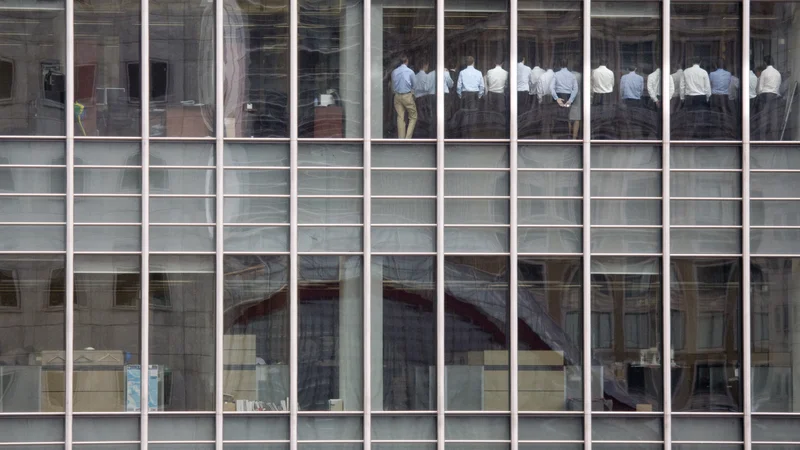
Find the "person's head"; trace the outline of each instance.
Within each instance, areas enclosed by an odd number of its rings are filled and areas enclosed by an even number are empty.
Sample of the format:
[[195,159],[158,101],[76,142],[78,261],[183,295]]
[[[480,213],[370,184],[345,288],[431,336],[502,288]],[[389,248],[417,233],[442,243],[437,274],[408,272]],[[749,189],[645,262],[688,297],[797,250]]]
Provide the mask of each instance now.
[[409,61],[408,58],[408,56],[404,54],[403,54],[399,57],[401,64],[405,64],[407,65]]
[[724,59],[721,58],[717,60],[716,64],[716,68],[719,69],[726,70],[726,64]]
[[695,65],[700,65],[702,62],[702,58],[698,56],[696,56],[692,58],[692,64]]
[[764,55],[763,61],[765,66],[769,66],[773,64],[772,59],[770,55],[766,55],[765,57]]
[[467,66],[471,66],[474,65],[475,61],[474,57],[472,56],[467,56],[465,60]]
[[563,69],[567,69],[569,65],[569,62],[567,58],[561,58],[559,61],[559,67]]
[[520,56],[519,58],[519,62],[523,64],[525,64],[527,61],[525,56]]
[[763,65],[760,66],[756,67],[755,71],[756,75],[760,76],[761,72],[767,67]]
[[632,65],[631,64],[628,68],[629,72],[635,72],[637,70],[636,66]]
[[423,59],[420,63],[420,66],[423,71],[427,72],[429,68],[429,63],[427,60]]
[[495,58],[495,64],[498,66],[502,66],[504,62],[504,58],[500,56],[499,56]]

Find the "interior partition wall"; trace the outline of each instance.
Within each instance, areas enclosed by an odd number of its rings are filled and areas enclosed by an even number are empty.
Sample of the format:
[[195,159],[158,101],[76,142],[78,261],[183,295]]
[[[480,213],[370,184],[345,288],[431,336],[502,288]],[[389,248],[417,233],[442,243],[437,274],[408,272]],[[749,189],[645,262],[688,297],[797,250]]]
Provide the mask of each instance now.
[[667,1],[433,0],[248,0],[105,2],[62,0],[0,2],[0,282],[0,449],[378,449],[382,450],[543,449],[786,449],[799,447],[800,363],[798,204],[799,157],[797,100],[799,2],[788,0]]

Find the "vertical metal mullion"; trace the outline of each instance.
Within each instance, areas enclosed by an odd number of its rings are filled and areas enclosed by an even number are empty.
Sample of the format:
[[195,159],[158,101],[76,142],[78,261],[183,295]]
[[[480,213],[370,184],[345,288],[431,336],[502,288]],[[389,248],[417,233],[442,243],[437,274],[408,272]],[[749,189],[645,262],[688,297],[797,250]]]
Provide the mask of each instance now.
[[[445,0],[436,0],[436,32],[437,46],[436,53],[437,57],[436,72],[437,76],[436,85],[437,138],[436,149],[436,290],[436,347],[436,370],[437,446],[437,450],[445,450],[445,384],[446,380],[445,371],[445,322],[444,231],[444,162],[445,110],[443,83],[438,80],[443,80],[446,67],[444,59],[445,49]],[[456,94],[451,91],[450,95]]]
[[150,160],[149,137],[150,127],[149,109],[150,99],[149,28],[149,0],[141,0],[140,55],[141,53],[140,71],[141,139],[141,171],[142,207],[141,214],[142,220],[141,239],[142,251],[140,272],[141,276],[141,309],[140,313],[141,329],[140,370],[140,444],[141,450],[148,450],[149,420],[149,323],[149,223],[150,219],[149,208],[150,193],[149,174]]
[[299,20],[298,7],[299,0],[289,0],[290,7],[289,18],[289,50],[290,54],[289,91],[289,121],[290,155],[290,235],[289,243],[290,257],[289,265],[290,321],[289,327],[290,335],[290,390],[289,394],[290,424],[290,450],[297,450],[298,400],[298,290],[297,286],[298,274],[298,258],[297,254],[298,246],[298,216],[297,212],[298,172],[297,168],[298,136],[298,25]]
[[583,137],[583,171],[582,176],[583,212],[583,234],[582,238],[583,254],[582,266],[583,296],[583,395],[584,421],[584,449],[590,450],[592,446],[591,435],[592,391],[591,318],[591,265],[590,252],[591,238],[590,157],[591,119],[590,84],[587,80],[591,78],[591,61],[590,57],[591,43],[591,0],[583,0],[583,75],[582,79]]
[[66,85],[65,107],[66,165],[66,227],[65,244],[66,248],[65,271],[65,329],[65,404],[65,450],[71,450],[72,446],[73,398],[74,298],[74,116],[73,112],[75,79],[74,78],[74,5],[73,0],[65,0],[66,41],[65,45]]
[[743,426],[744,450],[750,450],[752,446],[751,355],[750,286],[750,263],[751,259],[750,238],[750,114],[749,92],[750,14],[751,7],[750,0],[743,0],[742,19],[742,66],[740,99],[742,104],[742,232],[742,307],[741,311],[742,329],[741,347],[742,351],[741,364],[742,391],[744,418]]
[[510,110],[509,136],[510,140],[509,153],[510,175],[509,188],[510,198],[509,211],[510,229],[509,240],[510,258],[509,273],[510,277],[509,304],[509,348],[510,418],[511,450],[518,450],[519,444],[518,356],[518,233],[517,225],[518,207],[517,195],[518,161],[518,110],[517,73],[516,66],[518,59],[518,0],[510,0],[510,33],[509,72]]
[[224,221],[223,204],[224,182],[223,158],[224,142],[224,53],[224,0],[216,0],[215,9],[215,31],[214,35],[215,49],[214,57],[215,63],[215,145],[216,172],[215,177],[216,185],[215,212],[216,216],[215,237],[215,371],[215,398],[216,450],[223,450],[224,397],[223,346],[224,322],[224,269],[223,265]]
[[363,134],[364,138],[363,149],[363,210],[363,266],[364,270],[363,281],[363,333],[364,337],[363,352],[363,393],[364,428],[363,432],[364,440],[364,449],[369,450],[371,446],[371,414],[372,410],[371,381],[371,338],[372,334],[371,305],[372,268],[371,253],[371,116],[371,0],[363,0],[363,70]]
[[670,134],[671,127],[670,116],[671,99],[669,95],[669,89],[671,77],[670,22],[671,18],[670,9],[670,0],[665,0],[662,4],[662,78],[661,82],[662,116],[662,245],[662,380],[663,437],[665,450],[671,449],[671,307],[671,264],[670,249],[671,245],[670,212]]

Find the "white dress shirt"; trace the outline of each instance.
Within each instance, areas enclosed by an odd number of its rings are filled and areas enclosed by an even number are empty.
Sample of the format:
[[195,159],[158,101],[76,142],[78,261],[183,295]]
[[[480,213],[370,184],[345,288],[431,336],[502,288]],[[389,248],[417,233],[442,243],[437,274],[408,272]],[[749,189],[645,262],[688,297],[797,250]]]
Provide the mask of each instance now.
[[770,65],[762,71],[757,83],[757,87],[756,91],[758,95],[765,93],[779,94],[779,90],[781,85],[781,74],[771,65]]
[[538,66],[534,66],[531,70],[529,82],[529,86],[530,94],[532,95],[536,93],[537,85],[541,76],[546,71]]
[[757,90],[758,78],[752,70],[750,71],[749,80],[749,95],[750,99],[752,99],[756,98],[757,94]]
[[536,85],[535,93],[540,101],[546,95],[551,95],[550,88],[550,83],[554,76],[554,73],[552,69],[547,69],[538,79]]
[[657,68],[655,71],[648,75],[647,80],[647,90],[648,94],[652,100],[657,102],[660,96],[661,90],[661,69]]
[[517,91],[530,91],[529,82],[532,70],[532,69],[521,62],[517,64]]
[[601,65],[592,71],[591,76],[591,81],[592,93],[601,94],[612,93],[614,86],[614,73],[604,65]]
[[732,75],[730,81],[728,92],[728,96],[730,100],[734,101],[738,99],[740,95],[741,85],[740,81],[737,77]]
[[486,92],[499,93],[505,93],[505,88],[508,82],[508,71],[505,70],[499,65],[487,71],[486,80]]
[[708,99],[711,95],[711,90],[710,81],[708,73],[697,64],[687,69],[683,72],[683,77],[681,81],[681,97],[682,99],[688,96],[699,96],[704,95]]
[[[683,77],[683,71],[682,69],[678,69],[678,70],[671,75],[670,75],[677,90],[679,91]],[[678,92],[673,94],[670,98],[671,98],[675,97],[673,96],[681,94]],[[680,95],[681,99],[683,98],[683,95]]]

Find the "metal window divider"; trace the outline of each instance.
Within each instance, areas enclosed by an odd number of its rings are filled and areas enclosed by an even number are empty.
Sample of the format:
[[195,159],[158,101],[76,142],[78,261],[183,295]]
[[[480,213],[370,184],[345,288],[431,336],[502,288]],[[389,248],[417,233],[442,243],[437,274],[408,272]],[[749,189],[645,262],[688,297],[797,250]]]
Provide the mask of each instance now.
[[216,439],[215,444],[216,450],[223,450],[224,428],[224,280],[224,171],[224,113],[225,109],[224,86],[224,0],[215,0],[215,31],[214,35],[215,49],[214,55],[215,65],[215,146],[215,212],[216,216],[215,233],[215,327],[215,408]]
[[141,123],[141,163],[142,215],[141,244],[142,251],[140,272],[141,276],[141,307],[140,392],[140,450],[147,450],[149,437],[149,294],[150,290],[149,277],[150,269],[149,265],[150,257],[149,251],[150,191],[149,173],[150,163],[150,121],[149,112],[150,98],[146,93],[150,93],[149,34],[149,0],[141,0],[141,46],[140,50],[141,60],[145,63],[140,63],[140,87]]
[[371,358],[372,350],[371,308],[372,296],[371,219],[371,89],[371,0],[363,0],[363,56],[362,61],[364,77],[363,82],[363,178],[363,242],[362,246],[363,288],[362,300],[363,304],[363,366],[363,429],[364,449],[369,450],[371,446],[371,421],[372,405],[371,388],[372,362]]
[[65,55],[66,92],[65,97],[65,133],[66,139],[65,152],[66,187],[65,274],[64,340],[65,350],[64,373],[65,374],[64,399],[65,426],[64,431],[65,450],[72,450],[74,400],[73,402],[74,356],[74,142],[75,142],[73,105],[75,101],[74,67],[75,63],[74,34],[74,2],[70,0],[65,0],[65,28],[66,32]]
[[751,332],[750,309],[751,304],[750,295],[751,287],[750,283],[751,275],[750,265],[751,257],[750,234],[750,147],[751,142],[750,129],[749,76],[750,50],[750,22],[751,0],[743,0],[742,9],[742,76],[740,86],[740,95],[742,106],[742,230],[742,248],[741,323],[742,327],[740,372],[742,389],[740,389],[743,406],[743,428],[744,450],[750,450],[752,446],[752,394],[751,371]]
[[511,450],[517,450],[519,446],[519,411],[518,336],[518,232],[517,224],[518,210],[518,187],[517,183],[518,175],[518,106],[517,75],[516,64],[518,60],[518,0],[510,0],[509,41],[510,45],[509,60],[509,96],[510,100],[509,109],[509,135],[510,141],[509,150],[509,222],[510,226],[509,243],[510,262],[509,267],[509,376],[510,422]]
[[290,9],[289,14],[289,91],[289,135],[290,165],[289,248],[289,334],[290,338],[289,379],[290,384],[289,391],[289,428],[290,450],[297,450],[298,444],[298,370],[298,254],[298,215],[297,211],[298,199],[298,108],[299,94],[298,65],[299,61],[298,50],[299,9],[298,0],[289,0]]
[[582,103],[583,113],[583,142],[582,147],[583,161],[582,186],[583,202],[582,206],[583,220],[583,234],[582,238],[583,256],[582,262],[583,302],[582,344],[583,348],[583,381],[583,394],[584,422],[583,426],[584,436],[584,450],[591,450],[592,445],[591,436],[592,407],[591,388],[592,367],[591,342],[591,283],[590,236],[591,232],[590,161],[591,117],[590,100],[590,84],[586,80],[590,78],[591,68],[590,52],[591,48],[591,0],[583,0],[583,47],[583,75],[582,91],[583,99]]
[[[436,378],[437,450],[445,450],[445,428],[446,424],[445,407],[446,398],[445,391],[445,337],[444,332],[445,320],[444,233],[444,155],[445,119],[444,114],[445,102],[443,89],[436,88],[436,109],[437,113],[436,142],[436,300]],[[445,48],[445,0],[436,0],[436,49],[437,61],[436,68],[437,78],[443,77],[446,69],[444,60]],[[436,79],[436,86],[441,88],[441,83]]]
[[661,79],[662,117],[662,221],[662,317],[662,399],[664,449],[671,449],[671,431],[672,427],[671,406],[671,260],[670,252],[671,242],[670,217],[671,206],[670,201],[670,137],[671,127],[670,116],[671,99],[669,95],[669,88],[671,79],[670,22],[671,18],[670,1],[666,0],[662,5],[662,75]]

